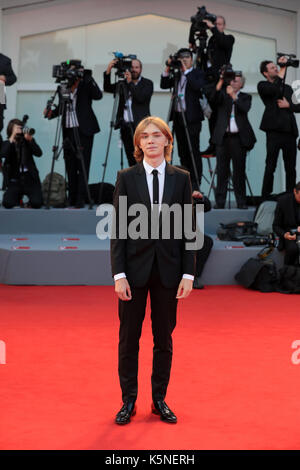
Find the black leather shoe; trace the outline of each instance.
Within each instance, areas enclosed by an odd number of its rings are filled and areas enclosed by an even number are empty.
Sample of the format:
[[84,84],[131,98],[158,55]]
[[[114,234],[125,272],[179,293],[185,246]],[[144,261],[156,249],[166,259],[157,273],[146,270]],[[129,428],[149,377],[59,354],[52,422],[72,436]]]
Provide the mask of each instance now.
[[196,289],[203,289],[204,287],[204,286],[200,281],[200,277],[195,277],[193,284],[193,288]]
[[177,423],[177,418],[175,414],[174,414],[163,400],[158,400],[160,401],[154,401],[152,404],[152,413],[158,415],[160,415],[161,420],[170,423],[174,424]]
[[130,418],[134,416],[136,413],[136,409],[135,402],[133,401],[129,401],[125,403],[124,403],[122,407],[118,413],[117,414],[115,419],[115,423],[121,425],[127,424],[130,422]]
[[215,203],[214,209],[223,209],[226,207],[224,205],[216,204]]

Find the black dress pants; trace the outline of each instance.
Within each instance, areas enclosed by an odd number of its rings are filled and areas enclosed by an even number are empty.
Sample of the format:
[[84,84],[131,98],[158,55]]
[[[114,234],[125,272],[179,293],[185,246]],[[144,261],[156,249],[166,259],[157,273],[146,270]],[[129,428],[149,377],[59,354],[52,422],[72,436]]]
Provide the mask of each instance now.
[[133,136],[135,129],[134,125],[130,126],[129,124],[123,123],[120,129],[121,133],[121,137],[125,150],[129,166],[132,166],[136,164],[136,161],[133,155],[134,151],[133,138]]
[[177,288],[165,288],[162,284],[160,279],[158,267],[156,259],[154,259],[153,265],[150,277],[146,285],[140,288],[131,287],[132,299],[128,301],[119,300],[119,317],[120,321],[119,340],[119,376],[122,393],[123,402],[136,399],[138,390],[138,362],[139,344],[145,312],[148,293],[150,291],[152,329],[154,345],[153,350],[153,362],[151,382],[152,384],[152,394],[153,400],[163,400],[166,394],[170,376],[173,349],[172,344],[172,333],[176,324],[177,299],[176,298]]
[[29,199],[29,202],[32,208],[39,208],[43,205],[43,200],[41,186],[39,178],[35,177],[28,172],[24,172],[26,173],[17,180],[8,182],[8,187],[3,196],[2,205],[6,208],[11,208],[20,204],[20,199],[24,196],[22,195],[27,195]]
[[[179,156],[181,165],[188,169],[190,173],[193,190],[199,190],[195,174],[185,129],[183,120],[182,116],[180,112],[174,112],[174,131],[176,138]],[[200,153],[200,141],[201,121],[194,123],[187,123],[187,128],[189,135],[197,172],[199,180],[199,184],[201,184],[202,174],[202,159]]]
[[244,205],[246,202],[246,186],[245,182],[246,178],[245,170],[246,160],[246,149],[242,147],[239,134],[225,134],[223,141],[223,145],[217,146],[216,150],[217,160],[217,178],[216,201],[218,206],[224,207],[226,200],[228,186],[228,182],[230,174],[230,161],[232,160],[233,171],[232,180],[235,197],[238,205]]
[[213,242],[212,238],[207,235],[204,234],[204,240],[203,247],[199,250],[196,253],[196,264],[195,277],[200,277],[203,271],[206,262],[213,246]]
[[[69,201],[72,206],[78,203],[87,201],[87,193],[81,160],[80,160],[77,155],[73,128],[64,128],[64,153],[67,175],[68,175]],[[92,149],[94,136],[88,136],[84,134],[79,129],[79,137],[83,155],[84,165],[88,182]]]
[[297,151],[296,144],[296,138],[293,134],[289,133],[271,131],[266,133],[266,142],[267,152],[264,176],[262,190],[262,196],[267,197],[272,193],[273,189],[274,174],[276,169],[279,152],[282,150],[284,164],[286,175],[286,192],[292,192],[296,183],[296,155]]

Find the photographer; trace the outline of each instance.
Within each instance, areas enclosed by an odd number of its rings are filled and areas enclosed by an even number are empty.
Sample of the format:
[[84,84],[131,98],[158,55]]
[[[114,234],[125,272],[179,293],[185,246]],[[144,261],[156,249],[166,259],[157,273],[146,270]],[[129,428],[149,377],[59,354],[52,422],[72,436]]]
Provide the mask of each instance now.
[[[171,118],[174,123],[174,130],[176,137],[180,161],[182,166],[186,167],[190,171],[193,190],[199,190],[195,173],[194,171],[181,109],[183,110],[187,124],[187,130],[190,138],[192,150],[199,179],[199,184],[201,184],[202,170],[202,162],[200,154],[200,133],[204,116],[199,100],[202,96],[202,90],[205,83],[204,78],[204,72],[199,69],[193,67],[193,57],[192,53],[189,49],[183,48],[178,51],[176,55],[181,64],[179,81],[178,82],[178,101],[182,101],[177,103],[176,109],[172,109]],[[164,72],[161,77],[160,86],[163,89],[168,89],[174,87],[175,81],[175,76],[170,69],[172,58],[169,58]]]
[[[17,79],[13,71],[11,64],[11,59],[4,55],[0,53],[0,86],[4,88],[0,92],[0,134],[3,128],[4,110],[6,108],[5,87],[13,85]],[[1,135],[0,137],[0,143],[1,141]]]
[[[300,235],[300,181],[295,186],[292,193],[285,194],[278,199],[273,225],[273,230],[280,238],[278,249],[281,250],[285,249],[284,265],[294,265],[299,263],[299,250],[296,242]],[[299,232],[299,234],[293,233],[292,235],[291,231],[295,232]]]
[[282,150],[284,164],[286,175],[286,191],[291,192],[295,186],[296,178],[296,139],[298,135],[298,130],[295,117],[293,112],[300,112],[300,105],[292,102],[293,89],[288,85],[284,84],[284,79],[286,72],[287,57],[282,56],[277,60],[280,67],[279,71],[276,64],[271,61],[263,61],[260,65],[260,71],[266,80],[258,83],[258,92],[265,106],[265,109],[260,126],[260,129],[266,132],[266,148],[267,152],[262,190],[262,197],[266,198],[272,193],[273,187],[274,173],[276,169],[279,151]]
[[[69,102],[67,101],[62,118],[65,163],[68,177],[69,195],[69,205],[78,208],[84,207],[87,197],[87,193],[83,170],[81,161],[78,157],[74,132],[74,128],[78,129],[79,138],[81,146],[86,174],[88,179],[94,136],[100,129],[96,117],[92,108],[92,101],[102,99],[102,92],[93,78],[90,70],[84,70],[80,61],[71,60],[70,65],[66,73],[70,75],[69,71],[74,72],[74,76],[68,79],[67,88],[69,95]],[[63,85],[58,86],[59,100],[59,106],[54,109],[45,109],[44,114],[46,118],[51,119],[58,117],[61,108]]]
[[42,157],[42,151],[33,138],[29,133],[23,133],[23,122],[18,119],[12,119],[7,126],[7,135],[8,139],[2,143],[0,154],[0,158],[5,159],[3,168],[4,176],[4,186],[6,190],[4,194],[2,203],[4,207],[9,209],[19,204],[23,195],[27,195],[32,208],[41,208],[43,201],[41,187],[38,171],[34,161],[33,156]]
[[217,177],[216,204],[215,208],[219,209],[225,207],[231,159],[233,166],[233,187],[237,203],[238,209],[246,209],[246,176],[245,171],[247,151],[253,148],[256,140],[253,130],[248,120],[248,113],[251,107],[252,96],[239,90],[244,87],[245,79],[242,74],[238,75],[234,72],[230,70],[229,80],[225,81],[224,78],[229,71],[224,68],[214,92],[210,97],[217,110],[217,121],[212,138],[212,142],[216,145],[217,161]]
[[[142,65],[141,61],[137,59],[132,59],[130,70],[124,71],[124,76],[126,87],[127,100],[121,94],[117,113],[115,129],[120,128],[122,142],[123,142],[129,166],[135,165],[136,161],[133,155],[134,151],[133,140],[133,136],[138,123],[145,117],[150,115],[150,102],[153,92],[153,82],[141,76],[142,70]],[[104,91],[115,94],[116,90],[116,83],[111,84],[111,71],[118,63],[119,59],[115,58],[109,63],[104,75]]]

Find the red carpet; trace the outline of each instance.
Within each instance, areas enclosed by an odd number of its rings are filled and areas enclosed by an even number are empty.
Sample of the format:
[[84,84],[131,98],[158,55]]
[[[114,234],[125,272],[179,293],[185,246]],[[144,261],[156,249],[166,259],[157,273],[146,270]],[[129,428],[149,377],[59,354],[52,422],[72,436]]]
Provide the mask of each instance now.
[[151,394],[150,385],[152,346],[149,311],[145,321],[141,343],[139,389],[136,416],[128,426],[120,427],[114,424],[114,417],[121,404],[117,370],[117,350],[118,330],[117,301],[112,287],[16,287],[1,285],[0,290],[1,302],[0,325],[0,339],[6,343],[6,364],[0,364],[0,399],[1,407],[0,430],[0,449],[287,449],[300,449],[300,366],[292,363],[292,342],[300,338],[300,324],[299,297],[280,294],[263,294],[236,287],[209,287],[202,291],[194,291],[189,298],[179,303],[177,327],[174,334],[174,358],[171,380],[166,401],[178,416],[178,424],[174,426],[163,423],[150,413]]

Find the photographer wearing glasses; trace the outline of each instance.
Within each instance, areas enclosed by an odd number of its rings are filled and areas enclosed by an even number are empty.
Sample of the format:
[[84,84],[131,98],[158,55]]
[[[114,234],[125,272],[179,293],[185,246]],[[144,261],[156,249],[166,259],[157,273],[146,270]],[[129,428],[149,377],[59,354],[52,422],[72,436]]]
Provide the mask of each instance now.
[[40,179],[39,174],[34,161],[33,156],[42,157],[42,151],[31,134],[35,131],[28,129],[23,129],[23,122],[18,119],[12,119],[7,126],[7,134],[8,140],[4,141],[1,147],[0,158],[5,159],[3,167],[4,177],[4,186],[6,190],[3,197],[2,205],[8,209],[20,204],[20,200],[24,195],[28,195],[30,207],[37,209],[41,207],[43,202]]
[[109,63],[104,75],[104,91],[110,93],[116,94],[117,83],[111,83],[111,72],[113,67],[117,69],[116,75],[124,81],[126,97],[123,92],[120,96],[115,125],[115,129],[120,129],[121,137],[125,150],[129,166],[135,165],[136,161],[134,157],[133,135],[138,124],[141,120],[150,115],[150,102],[153,92],[153,82],[142,76],[142,62],[137,58],[130,60],[127,67],[124,60],[131,56],[126,56],[122,59],[116,58]]
[[[174,130],[176,137],[179,157],[182,166],[186,167],[190,171],[193,190],[199,191],[199,188],[193,166],[192,158],[187,137],[188,132],[190,140],[192,151],[199,180],[199,184],[201,184],[202,170],[202,162],[200,154],[200,133],[204,117],[202,108],[199,101],[202,96],[202,90],[205,83],[204,76],[204,72],[197,68],[193,68],[193,56],[191,51],[186,48],[181,48],[174,56],[169,58],[166,64],[166,68],[161,77],[160,86],[163,90],[173,88],[178,77],[178,85],[177,92],[178,98],[173,106],[170,118],[174,123]],[[175,69],[173,69],[172,62],[175,56],[175,62],[179,61],[179,68],[175,63]],[[182,114],[184,112],[187,128],[186,130]],[[174,76],[179,73],[179,77]]]
[[290,86],[285,84],[284,81],[288,64],[288,59],[282,55],[278,59],[279,70],[277,65],[271,61],[263,61],[260,65],[260,71],[267,80],[259,82],[257,88],[260,96],[265,106],[265,109],[260,126],[260,129],[266,132],[266,148],[267,152],[262,190],[262,197],[266,198],[272,193],[273,187],[274,173],[276,169],[279,152],[282,150],[284,164],[286,175],[286,191],[289,192],[293,191],[296,181],[296,139],[298,135],[298,130],[294,112],[300,112],[300,104],[294,104],[292,100],[293,90]]
[[285,250],[284,265],[295,265],[299,264],[299,252],[297,242],[300,236],[300,181],[295,186],[292,193],[285,194],[278,199],[277,205],[274,218],[273,227],[274,232],[280,237],[280,240],[278,248],[280,250]]

